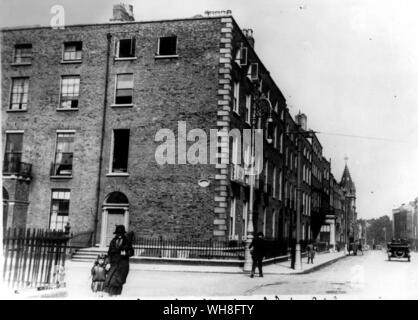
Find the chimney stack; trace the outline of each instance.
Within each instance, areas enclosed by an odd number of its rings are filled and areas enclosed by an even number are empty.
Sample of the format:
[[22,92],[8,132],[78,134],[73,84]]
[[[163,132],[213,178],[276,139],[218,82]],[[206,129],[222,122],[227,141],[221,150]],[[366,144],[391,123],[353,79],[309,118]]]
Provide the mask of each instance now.
[[109,20],[112,21],[124,21],[122,22],[130,21],[134,21],[133,11],[133,7],[132,5],[128,5],[121,3],[122,4],[117,4],[113,6],[113,17]]
[[246,38],[249,43],[254,50],[255,41],[253,35],[253,29],[243,29],[242,31]]
[[306,131],[307,129],[307,116],[299,111],[299,114],[295,116],[296,120],[296,123],[300,126],[302,130]]

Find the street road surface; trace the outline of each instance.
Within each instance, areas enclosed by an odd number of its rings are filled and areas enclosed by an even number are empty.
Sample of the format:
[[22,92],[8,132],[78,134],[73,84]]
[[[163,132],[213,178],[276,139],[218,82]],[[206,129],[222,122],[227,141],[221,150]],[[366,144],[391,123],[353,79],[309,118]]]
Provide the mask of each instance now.
[[[209,298],[214,297],[221,298],[241,297],[262,296],[273,297],[277,295],[294,296],[305,295],[309,297],[322,295],[332,297],[348,298],[389,299],[418,299],[418,253],[412,253],[411,263],[406,260],[388,261],[385,250],[365,252],[363,256],[349,256],[319,270],[306,274],[281,275],[265,274],[264,278],[257,277],[251,278],[246,274],[207,273],[185,272],[150,271],[131,270],[121,298],[139,298],[143,299],[160,298]],[[79,276],[76,283],[69,284],[70,298],[87,298],[92,297],[89,291],[89,280],[83,276]],[[88,272],[90,268],[84,267]]]

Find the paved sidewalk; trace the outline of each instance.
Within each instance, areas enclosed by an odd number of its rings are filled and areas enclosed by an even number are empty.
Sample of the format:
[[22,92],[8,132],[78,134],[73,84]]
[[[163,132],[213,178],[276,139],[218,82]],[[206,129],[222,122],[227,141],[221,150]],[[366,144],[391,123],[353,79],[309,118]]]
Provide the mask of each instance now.
[[[290,260],[266,266],[263,269],[266,277],[260,279],[257,274],[253,280],[240,267],[220,266],[186,265],[131,263],[128,281],[124,290],[125,294],[120,298],[125,299],[130,297],[134,298],[138,296],[145,298],[159,297],[163,292],[171,295],[180,293],[206,296],[223,295],[228,292],[231,296],[237,292],[245,292],[257,284],[268,283],[272,276],[286,277],[287,276],[313,272],[346,256],[342,253],[332,253],[316,254],[314,264],[306,264],[307,258],[302,260],[302,270],[294,270],[290,268]],[[90,285],[91,281],[90,274],[92,262],[83,262],[67,261],[66,266],[66,288],[58,290],[56,296],[53,290],[46,292],[38,292],[39,296],[34,292],[18,294],[10,299],[41,298],[47,297],[62,299],[95,299],[100,298],[91,292]]]
[[302,274],[312,272],[345,257],[347,255],[343,252],[320,253],[315,255],[314,262],[313,264],[307,264],[307,258],[302,259],[302,270],[295,270],[291,268],[290,261],[286,261],[270,265],[263,267],[264,274]]

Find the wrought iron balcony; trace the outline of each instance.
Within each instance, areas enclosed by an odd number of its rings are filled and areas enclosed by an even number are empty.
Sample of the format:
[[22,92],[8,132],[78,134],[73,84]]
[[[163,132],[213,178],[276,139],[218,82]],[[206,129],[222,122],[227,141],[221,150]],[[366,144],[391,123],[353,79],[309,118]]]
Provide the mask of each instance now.
[[29,178],[31,177],[31,172],[32,164],[22,162],[16,159],[7,159],[7,157],[4,161],[3,166],[3,175],[14,175]]

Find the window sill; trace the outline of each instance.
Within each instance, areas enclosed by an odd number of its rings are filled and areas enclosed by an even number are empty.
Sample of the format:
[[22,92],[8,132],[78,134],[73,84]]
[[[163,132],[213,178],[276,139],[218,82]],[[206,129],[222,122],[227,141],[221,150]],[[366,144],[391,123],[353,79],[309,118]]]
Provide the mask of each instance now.
[[65,175],[67,176],[62,175],[58,176],[57,175],[53,175],[49,177],[52,179],[71,179],[74,177],[71,175]]
[[61,60],[61,64],[81,64],[82,62],[82,60]]
[[160,55],[156,54],[155,57],[155,59],[175,59],[179,58],[179,55]]
[[128,177],[129,175],[129,173],[107,173],[106,176],[111,177]]
[[11,66],[29,66],[33,64],[30,62],[26,62],[24,63],[11,63]]
[[56,111],[62,111],[60,112],[65,111],[77,111],[80,109],[78,108],[57,108]]
[[27,109],[9,109],[7,110],[5,111],[7,112],[27,112]]
[[133,104],[112,104],[111,107],[114,108],[131,108],[135,105]]
[[137,57],[114,57],[114,60],[117,61],[130,61],[137,60]]

